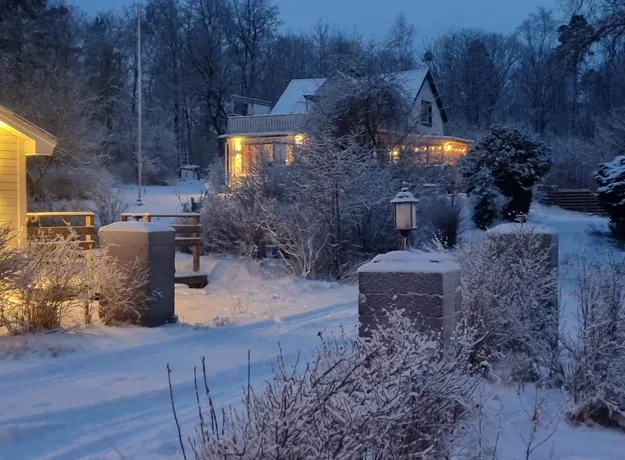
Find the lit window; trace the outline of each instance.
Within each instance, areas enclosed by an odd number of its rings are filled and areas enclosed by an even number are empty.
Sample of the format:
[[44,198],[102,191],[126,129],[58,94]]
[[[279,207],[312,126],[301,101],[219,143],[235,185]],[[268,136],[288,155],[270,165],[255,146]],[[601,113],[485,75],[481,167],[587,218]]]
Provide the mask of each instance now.
[[288,166],[289,165],[293,163],[294,155],[294,148],[292,144],[288,144],[286,145],[285,158],[285,162]]
[[233,170],[234,176],[240,176],[242,173],[242,157],[241,153],[236,153],[234,156],[233,166]]

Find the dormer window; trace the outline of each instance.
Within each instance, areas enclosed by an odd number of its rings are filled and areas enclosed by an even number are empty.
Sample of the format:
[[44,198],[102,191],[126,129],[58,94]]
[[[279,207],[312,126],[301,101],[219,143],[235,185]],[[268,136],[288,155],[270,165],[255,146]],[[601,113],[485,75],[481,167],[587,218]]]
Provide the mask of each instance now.
[[421,101],[421,124],[427,126],[432,126],[432,103],[428,101]]

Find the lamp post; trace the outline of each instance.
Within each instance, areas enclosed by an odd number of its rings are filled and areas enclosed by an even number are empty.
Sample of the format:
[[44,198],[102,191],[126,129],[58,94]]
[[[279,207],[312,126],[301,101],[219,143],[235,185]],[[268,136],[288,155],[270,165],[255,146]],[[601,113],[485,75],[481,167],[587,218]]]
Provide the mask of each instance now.
[[410,239],[410,234],[412,230],[416,228],[416,208],[418,201],[411,192],[408,191],[407,185],[404,181],[401,191],[390,202],[393,207],[394,219],[394,226],[400,233],[402,237],[402,241],[401,250],[411,250]]

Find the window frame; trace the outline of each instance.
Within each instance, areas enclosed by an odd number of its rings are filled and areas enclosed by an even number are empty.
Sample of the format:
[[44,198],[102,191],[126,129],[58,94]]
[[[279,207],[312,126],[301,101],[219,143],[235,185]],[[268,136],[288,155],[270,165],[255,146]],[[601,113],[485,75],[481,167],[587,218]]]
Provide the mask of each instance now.
[[420,123],[425,126],[432,127],[433,123],[433,104],[431,101],[423,100],[422,99],[421,104]]

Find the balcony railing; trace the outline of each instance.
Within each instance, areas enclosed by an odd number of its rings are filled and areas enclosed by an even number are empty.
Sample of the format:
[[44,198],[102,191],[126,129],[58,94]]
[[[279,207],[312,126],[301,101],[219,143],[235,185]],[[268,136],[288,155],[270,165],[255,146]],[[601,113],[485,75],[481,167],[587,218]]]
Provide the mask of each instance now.
[[232,134],[278,133],[296,133],[302,130],[306,121],[307,114],[282,114],[278,115],[237,116],[228,118],[228,133]]

